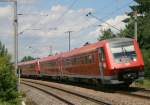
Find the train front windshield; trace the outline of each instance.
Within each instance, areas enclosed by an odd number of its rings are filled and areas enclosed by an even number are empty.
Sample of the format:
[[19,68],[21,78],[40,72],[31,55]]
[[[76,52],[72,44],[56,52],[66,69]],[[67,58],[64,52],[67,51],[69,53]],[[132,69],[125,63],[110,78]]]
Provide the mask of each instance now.
[[113,55],[114,59],[116,63],[126,63],[130,62],[135,61],[137,60],[136,53],[134,47],[133,42],[129,41],[131,42],[126,42],[114,43],[110,45],[110,48]]

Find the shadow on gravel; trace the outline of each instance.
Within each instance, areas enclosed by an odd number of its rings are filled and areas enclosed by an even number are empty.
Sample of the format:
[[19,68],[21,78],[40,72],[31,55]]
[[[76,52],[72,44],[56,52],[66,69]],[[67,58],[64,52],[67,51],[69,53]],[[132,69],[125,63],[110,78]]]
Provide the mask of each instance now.
[[[126,87],[122,85],[95,85],[91,84],[93,85],[83,82],[76,82],[63,80],[59,81],[54,79],[44,78],[41,79],[37,78],[35,79],[38,80],[53,82],[63,84],[65,84],[73,86],[77,86],[83,88],[92,89],[96,91],[98,91],[110,93],[116,93],[118,91],[133,92],[144,90],[143,88],[131,87]],[[32,77],[31,79],[33,79]]]

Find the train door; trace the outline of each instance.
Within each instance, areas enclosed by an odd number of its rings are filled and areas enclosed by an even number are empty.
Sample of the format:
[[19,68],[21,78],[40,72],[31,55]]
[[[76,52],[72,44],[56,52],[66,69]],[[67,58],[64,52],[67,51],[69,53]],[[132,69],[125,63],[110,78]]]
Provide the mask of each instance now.
[[37,66],[36,65],[37,69],[36,67],[37,72],[37,75],[40,75],[40,64],[38,60],[36,64]]
[[59,71],[58,69],[58,75],[61,76],[63,75],[62,68],[63,68],[62,65],[62,58],[60,58],[62,57],[58,58],[58,67]]
[[98,52],[99,58],[99,65],[100,73],[100,77],[103,84],[104,82],[104,72],[105,68],[104,70],[104,64],[106,64],[105,55],[104,48],[101,47]]

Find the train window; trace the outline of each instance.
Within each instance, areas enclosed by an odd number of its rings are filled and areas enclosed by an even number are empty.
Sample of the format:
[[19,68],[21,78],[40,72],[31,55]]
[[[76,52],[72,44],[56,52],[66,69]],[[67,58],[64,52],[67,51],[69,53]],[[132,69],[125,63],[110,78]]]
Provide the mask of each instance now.
[[34,68],[35,67],[34,64],[32,64],[28,66],[30,67],[28,68]]
[[94,63],[94,55],[92,54],[88,56],[88,62],[89,64]]
[[94,63],[94,56],[95,55],[92,54],[84,56],[85,62],[86,64],[90,64]]
[[85,57],[83,56],[81,56],[81,64],[85,64],[86,60],[85,62]]
[[80,64],[81,62],[80,57],[77,57],[76,60],[76,64]]
[[57,65],[55,61],[51,62],[45,62],[40,65],[44,68],[53,68],[57,66],[55,65]]
[[73,63],[71,64],[76,65],[77,63],[77,58],[75,56],[73,59]]
[[85,57],[81,56],[79,58],[79,64],[84,64],[84,58]]
[[66,59],[64,62],[65,67],[66,66],[70,66],[72,63],[70,59]]
[[136,57],[137,59],[136,54],[134,47],[133,42],[129,41],[131,42],[128,42],[117,43],[110,45],[112,54],[113,54],[114,59],[116,63],[120,63],[129,62],[133,60],[134,61],[136,61]]
[[88,64],[88,56],[84,56],[85,62],[85,64]]
[[92,56],[93,64],[95,61],[95,56],[93,52]]
[[75,64],[74,59],[74,58],[71,59],[72,65],[74,65]]
[[105,61],[105,55],[104,48],[100,48],[100,59],[101,61]]

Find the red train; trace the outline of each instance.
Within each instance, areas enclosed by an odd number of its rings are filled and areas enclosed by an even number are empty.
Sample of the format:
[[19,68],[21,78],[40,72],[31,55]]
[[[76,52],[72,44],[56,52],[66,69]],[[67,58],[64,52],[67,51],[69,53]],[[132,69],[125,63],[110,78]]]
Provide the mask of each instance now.
[[69,52],[67,52],[39,59],[40,60],[36,60],[25,62],[19,63],[18,66],[21,71],[21,75],[24,76],[45,76],[62,79],[67,78],[67,79],[82,80],[87,80],[90,82],[95,81],[99,84],[99,81],[104,84],[123,84],[130,85],[133,81],[137,79],[144,78],[144,63],[141,52],[137,43],[135,39],[125,38],[114,38],[112,39],[104,40],[96,43],[87,45],[80,48],[78,48],[74,49]]

